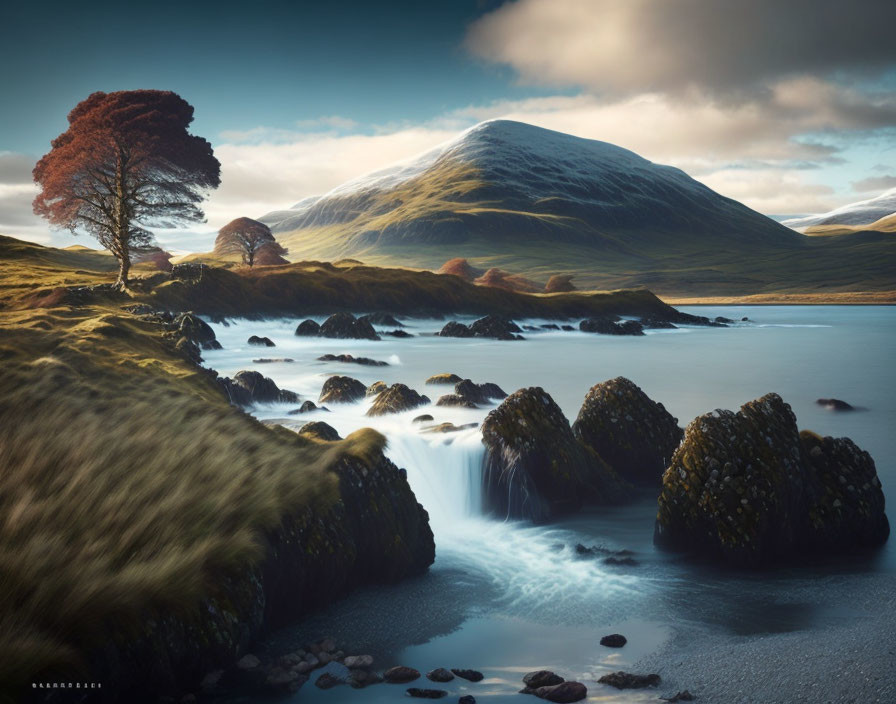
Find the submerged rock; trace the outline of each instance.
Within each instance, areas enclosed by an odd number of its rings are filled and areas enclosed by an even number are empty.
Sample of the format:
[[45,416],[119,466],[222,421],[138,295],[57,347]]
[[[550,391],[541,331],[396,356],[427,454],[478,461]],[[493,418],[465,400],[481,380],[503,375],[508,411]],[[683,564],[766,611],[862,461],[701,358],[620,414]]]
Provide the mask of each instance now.
[[375,416],[401,412],[415,408],[429,403],[430,399],[401,383],[397,383],[377,394],[376,398],[366,415]]
[[474,405],[489,403],[491,399],[498,400],[506,398],[507,394],[496,384],[492,383],[476,384],[469,379],[465,379],[455,383],[454,394]]
[[622,671],[618,671],[603,676],[598,679],[598,683],[610,685],[618,689],[637,689],[657,686],[661,680],[659,674],[650,674],[644,675],[629,673]]
[[535,689],[534,694],[538,697],[553,702],[565,704],[582,700],[587,697],[587,689],[583,683],[572,681],[565,682],[551,686],[543,686]]
[[350,354],[341,354],[337,355],[331,354],[326,354],[317,358],[318,361],[333,361],[345,363],[352,363],[367,366],[388,366],[388,363],[386,362],[365,357],[355,357]]
[[247,344],[254,346],[259,346],[272,347],[276,346],[274,342],[267,337],[260,337],[256,335],[252,335],[247,339]]
[[402,666],[394,666],[383,673],[384,680],[389,683],[406,683],[418,679],[421,675],[419,671],[413,668]]
[[414,417],[412,423],[418,423],[432,421],[434,420],[433,416],[429,414],[424,414]]
[[450,681],[454,679],[454,675],[450,671],[445,668],[438,668],[427,673],[426,677],[432,681],[442,683]]
[[356,655],[352,656],[346,656],[343,661],[343,663],[346,667],[354,669],[357,668],[368,668],[372,666],[374,662],[373,656],[369,655]]
[[405,326],[392,315],[388,313],[381,313],[373,313],[362,316],[358,319],[368,322],[372,325],[395,328],[400,328]]
[[483,439],[486,449],[483,481],[486,505],[492,511],[502,516],[544,521],[560,514],[576,510],[586,503],[616,501],[625,494],[624,486],[612,470],[590,449],[577,440],[560,408],[544,390],[537,386],[512,393],[495,409],[488,414],[482,425]]
[[444,690],[435,689],[419,688],[408,688],[406,691],[409,696],[415,698],[437,699],[447,696],[448,692]]
[[478,682],[485,678],[482,672],[470,669],[464,669],[452,668],[451,672],[458,677],[473,682]]
[[380,339],[369,320],[363,318],[359,319],[347,312],[341,312],[331,315],[320,327],[319,335],[330,338],[347,339],[363,339],[376,340]]
[[392,337],[399,338],[410,338],[415,336],[401,329],[396,329],[389,331],[383,332],[382,334]]
[[430,385],[436,385],[440,384],[447,385],[453,385],[463,380],[462,377],[452,373],[440,373],[442,374],[437,374],[430,377],[425,381],[425,384]]
[[443,423],[425,428],[422,432],[429,433],[449,433],[458,432],[473,428],[478,427],[478,423],[473,422],[460,425],[456,425],[450,422],[445,422]]
[[335,375],[329,378],[324,383],[319,398],[319,402],[348,403],[359,401],[365,397],[366,391],[366,386],[361,382],[351,377]]
[[315,320],[307,319],[298,325],[294,334],[297,336],[320,336],[320,326]]
[[252,360],[254,364],[281,363],[293,363],[296,361],[291,358],[260,358]]
[[662,547],[693,552],[722,559],[734,565],[751,566],[813,551],[822,552],[883,544],[890,533],[884,509],[884,498],[872,458],[848,439],[823,438],[808,432],[799,433],[792,409],[775,393],[743,405],[739,412],[719,411],[696,418],[686,429],[685,436],[664,475],[655,529],[655,542]]
[[855,407],[848,403],[842,400],[833,398],[820,398],[816,400],[816,404],[820,405],[830,410],[843,411],[850,411],[855,410]]
[[456,321],[451,321],[446,324],[438,334],[440,337],[452,337],[465,338],[472,337],[473,334],[469,327]]
[[625,646],[627,642],[626,637],[620,634],[612,634],[602,637],[600,640],[600,645],[613,648],[621,648]]
[[234,375],[232,379],[224,377],[218,379],[233,404],[246,407],[258,403],[272,403],[276,402],[289,403],[299,402],[299,395],[291,391],[279,389],[273,380],[254,370],[243,370]]
[[619,320],[618,318],[602,317],[595,317],[580,321],[579,328],[582,332],[596,333],[610,335],[643,335],[643,328],[640,322],[631,320]]
[[553,672],[546,670],[540,670],[528,673],[523,677],[523,681],[527,688],[535,689],[546,686],[552,686],[563,683],[566,680]]
[[634,383],[622,376],[593,386],[587,394],[572,429],[576,438],[591,448],[625,480],[653,486],[661,483],[662,475],[684,434],[677,421],[661,403],[654,402]]
[[342,683],[342,681],[331,673],[325,672],[316,679],[314,685],[321,689],[329,689]]
[[299,408],[288,411],[287,415],[297,415],[306,413],[311,412],[317,410],[329,410],[324,407],[318,407],[314,402],[310,400],[306,400]]

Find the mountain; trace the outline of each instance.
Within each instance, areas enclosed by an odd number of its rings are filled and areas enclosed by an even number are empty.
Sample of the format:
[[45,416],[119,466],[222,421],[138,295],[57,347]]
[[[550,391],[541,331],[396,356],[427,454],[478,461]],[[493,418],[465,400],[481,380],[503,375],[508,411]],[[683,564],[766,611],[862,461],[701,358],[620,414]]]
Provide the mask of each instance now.
[[[481,123],[418,158],[348,182],[322,196],[306,198],[293,207],[261,216],[295,259],[359,258],[370,264],[436,268],[458,256],[483,269],[498,268],[543,283],[555,274],[572,274],[580,288],[615,288],[640,284],[664,294],[743,295],[786,285],[814,287],[822,283],[791,278],[783,264],[805,256],[808,238],[716,192],[676,168],[655,164],[628,150],[603,142],[585,139],[513,121],[495,120]],[[834,281],[826,277],[823,286],[856,286],[855,272],[833,271]],[[816,280],[825,267],[808,266]]]
[[874,198],[846,205],[828,212],[821,214],[785,220],[783,224],[795,229],[808,232],[808,228],[835,226],[847,226],[869,230],[876,230],[875,224],[880,220],[896,214],[896,188],[889,190]]

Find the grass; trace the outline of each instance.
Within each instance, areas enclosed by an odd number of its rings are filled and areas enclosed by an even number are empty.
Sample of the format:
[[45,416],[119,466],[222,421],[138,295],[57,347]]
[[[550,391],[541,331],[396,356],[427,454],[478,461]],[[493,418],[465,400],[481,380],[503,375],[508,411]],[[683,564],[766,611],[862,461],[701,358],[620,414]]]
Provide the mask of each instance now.
[[812,226],[806,229],[805,234],[811,236],[823,236],[855,234],[856,233],[870,231],[890,233],[896,233],[896,213],[883,217],[872,223],[865,225],[858,226],[842,225],[820,225]]
[[227,404],[209,376],[175,355],[158,327],[111,308],[59,309],[0,313],[0,689],[13,692],[46,673],[86,671],[86,653],[104,641],[110,625],[137,629],[153,610],[194,609],[201,595],[213,593],[221,576],[262,558],[261,536],[293,510],[311,504],[323,508],[339,496],[336,475],[327,469],[346,454],[368,459],[384,442],[379,434],[362,432],[337,443],[318,443],[281,428],[269,428]]

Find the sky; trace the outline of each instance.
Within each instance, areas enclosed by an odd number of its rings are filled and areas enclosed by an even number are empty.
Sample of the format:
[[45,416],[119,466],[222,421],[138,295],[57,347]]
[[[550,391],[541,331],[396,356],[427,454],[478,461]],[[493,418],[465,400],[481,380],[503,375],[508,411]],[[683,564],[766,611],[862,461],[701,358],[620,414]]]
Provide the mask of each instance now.
[[174,90],[196,108],[192,131],[210,140],[222,165],[222,184],[205,203],[207,222],[179,231],[158,233],[162,244],[171,250],[209,250],[216,230],[237,216],[256,217],[331,189],[356,176],[417,155],[484,119],[507,117],[626,147],[655,162],[676,165],[717,191],[770,216],[818,213],[896,187],[896,1],[880,0],[478,0],[279,2],[67,2],[19,3],[4,4],[0,34],[0,232],[55,245],[92,244],[88,238],[52,231],[31,212],[33,164],[67,126],[67,112],[92,92],[148,88]]

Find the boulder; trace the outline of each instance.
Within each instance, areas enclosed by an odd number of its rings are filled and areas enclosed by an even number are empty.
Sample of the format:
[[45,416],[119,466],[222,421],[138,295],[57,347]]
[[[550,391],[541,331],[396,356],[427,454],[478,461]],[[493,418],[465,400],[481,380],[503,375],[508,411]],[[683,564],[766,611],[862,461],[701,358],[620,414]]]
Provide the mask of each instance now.
[[474,422],[460,425],[456,425],[450,422],[445,422],[443,423],[425,428],[422,432],[429,433],[449,433],[458,432],[469,429],[478,427],[478,423]]
[[319,398],[319,402],[344,403],[350,403],[358,401],[364,398],[366,393],[366,387],[362,382],[350,377],[337,375],[329,378],[324,382]]
[[562,325],[561,326],[561,330],[564,331],[574,331],[575,329],[572,325],[564,324]]
[[433,416],[429,414],[423,414],[413,418],[412,422],[414,423],[429,422],[434,420]]
[[408,688],[406,691],[409,696],[415,698],[437,699],[447,696],[448,692],[444,690],[422,688],[418,688]]
[[377,395],[372,405],[365,415],[376,416],[406,411],[429,403],[430,399],[401,383],[396,383]]
[[889,524],[884,511],[884,498],[872,458],[848,439],[823,438],[806,431],[799,433],[792,409],[775,393],[743,405],[738,412],[718,411],[698,417],[688,425],[683,440],[664,475],[655,528],[655,544],[669,549],[691,551],[739,566],[754,566],[812,552],[826,553],[882,544],[889,536]]
[[430,385],[436,385],[440,384],[445,385],[453,385],[463,380],[462,378],[456,374],[448,373],[440,373],[442,374],[437,374],[430,377],[426,380],[425,384]]
[[333,427],[326,423],[321,421],[315,421],[304,424],[298,431],[299,435],[325,441],[337,441],[342,439],[338,432]]
[[655,317],[642,317],[640,321],[643,328],[646,329],[677,329],[677,326],[671,322],[667,320]]
[[399,338],[410,338],[415,336],[401,329],[396,329],[389,331],[383,332],[382,334],[392,337]]
[[172,323],[175,329],[181,336],[185,337],[198,345],[201,349],[208,350],[212,350],[221,349],[221,345],[217,340],[213,329],[203,320],[191,312],[187,312],[176,317]]
[[479,407],[477,405],[465,398],[456,394],[447,394],[439,397],[436,403],[437,406],[470,408],[474,409]]
[[438,668],[427,673],[426,677],[432,681],[442,683],[450,681],[454,679],[454,675],[448,670],[444,668]]
[[451,668],[451,672],[458,677],[473,682],[478,682],[485,678],[482,672],[470,669]]
[[247,671],[255,670],[260,666],[261,662],[254,654],[248,654],[240,658],[236,663],[236,667],[238,670]]
[[389,683],[406,683],[418,679],[420,676],[420,672],[412,668],[404,666],[395,666],[385,671],[383,674],[385,681]]
[[320,327],[319,335],[328,338],[349,339],[361,339],[376,340],[380,339],[369,320],[356,318],[352,314],[345,312],[341,312],[331,315]]
[[684,435],[675,418],[659,403],[653,401],[635,384],[626,378],[618,377],[593,386],[587,393],[572,430],[578,440],[590,447],[626,481],[653,486],[659,485],[664,471]]
[[572,681],[567,681],[556,685],[539,687],[533,693],[538,697],[552,702],[563,703],[568,703],[580,701],[587,697],[587,689],[583,683]]
[[473,336],[491,338],[501,340],[517,340],[523,338],[516,333],[522,332],[519,326],[509,319],[503,316],[493,315],[489,315],[477,320],[468,327]]
[[311,412],[317,410],[328,410],[324,407],[318,407],[314,402],[310,400],[305,400],[300,408],[288,411],[287,415],[297,415],[306,413]]
[[439,336],[446,337],[468,338],[473,336],[473,334],[469,327],[461,323],[454,321],[449,321],[438,334]]
[[254,346],[274,347],[275,343],[267,337],[260,337],[255,335],[251,335],[247,340],[247,344]]
[[603,676],[598,679],[598,683],[610,685],[618,689],[637,689],[657,686],[661,680],[659,674],[650,674],[644,675],[629,673],[622,671],[617,671]]
[[631,320],[619,320],[618,318],[604,317],[595,317],[580,321],[579,328],[582,332],[596,333],[610,335],[643,335],[643,328],[640,322]]
[[540,670],[527,673],[522,679],[527,688],[536,689],[547,686],[552,686],[563,683],[565,680],[554,672],[546,670]]
[[320,326],[315,320],[307,319],[299,324],[296,329],[294,334],[297,336],[320,336]]
[[344,363],[351,363],[366,366],[388,366],[387,362],[372,359],[365,357],[355,357],[350,354],[341,354],[337,355],[331,354],[326,354],[317,358],[318,361],[332,361]]
[[585,503],[614,502],[626,495],[626,489],[615,474],[594,451],[577,440],[560,408],[544,390],[537,386],[514,392],[488,414],[482,425],[483,441],[486,448],[483,482],[486,505],[493,512],[501,516],[544,521],[564,513],[577,510]]
[[823,406],[829,410],[842,411],[850,411],[855,410],[855,407],[848,403],[842,400],[834,398],[820,398],[816,400],[816,404]]
[[626,637],[620,634],[611,634],[603,637],[600,640],[600,645],[613,648],[621,648],[625,646],[627,642]]
[[274,381],[258,372],[253,370],[244,370],[239,372],[231,379],[225,377],[218,379],[233,404],[241,406],[248,406],[258,403],[295,403],[299,401],[299,395],[291,391],[279,389]]
[[374,662],[372,655],[357,655],[355,656],[348,656],[344,658],[343,663],[346,667],[354,669],[357,668],[368,668],[372,666]]
[[329,672],[325,672],[316,679],[314,685],[321,689],[330,689],[335,686],[342,684],[342,680],[341,680]]
[[174,345],[175,350],[184,356],[189,360],[197,364],[201,363],[202,359],[200,349],[198,345],[190,339],[185,336],[181,336]]
[[365,397],[375,396],[379,394],[389,388],[385,382],[380,380],[372,383],[366,389],[365,393]]
[[296,361],[291,358],[258,358],[252,360],[253,364],[282,363],[293,363]]
[[497,385],[492,383],[476,384],[469,379],[464,379],[455,384],[454,394],[474,405],[483,404],[487,404],[492,399],[500,400],[506,398],[507,394]]

